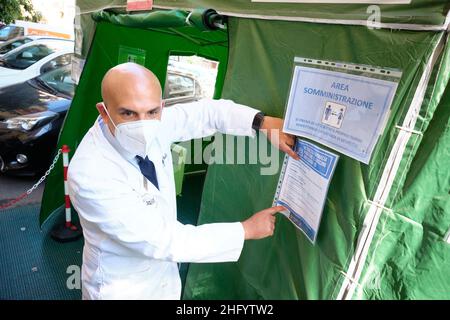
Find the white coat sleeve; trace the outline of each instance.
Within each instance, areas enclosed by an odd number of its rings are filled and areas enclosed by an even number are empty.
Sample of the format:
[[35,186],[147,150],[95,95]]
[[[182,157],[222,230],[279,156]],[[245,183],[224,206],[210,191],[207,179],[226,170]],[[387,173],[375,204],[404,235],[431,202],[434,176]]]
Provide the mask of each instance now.
[[246,106],[235,103],[230,100],[223,100],[203,99],[198,101],[190,103],[173,105],[164,109],[162,117],[162,123],[170,140],[169,142],[187,141],[187,140],[205,137],[212,135],[217,132],[234,135],[243,136],[255,136],[255,130],[251,128],[253,120],[256,114],[259,110]]
[[140,196],[127,185],[111,178],[105,179],[90,179],[81,173],[77,173],[76,178],[70,176],[69,169],[69,194],[74,207],[86,223],[83,227],[92,230],[83,230],[87,234],[100,231],[105,236],[138,253],[150,258],[178,262],[218,262],[237,261],[243,248],[244,238],[244,230],[241,222],[229,223],[215,223],[196,226],[184,225],[173,219],[169,219],[166,213],[145,204]]

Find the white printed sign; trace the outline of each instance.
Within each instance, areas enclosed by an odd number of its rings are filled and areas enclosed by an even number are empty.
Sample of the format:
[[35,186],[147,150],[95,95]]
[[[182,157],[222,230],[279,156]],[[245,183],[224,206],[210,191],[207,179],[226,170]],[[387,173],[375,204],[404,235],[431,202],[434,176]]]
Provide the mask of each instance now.
[[339,157],[336,155],[309,142],[297,138],[295,150],[301,159],[297,160],[287,156],[282,169],[274,200],[274,205],[281,205],[287,208],[289,212],[283,212],[291,222],[304,233],[311,242],[315,243],[329,186]]
[[367,72],[363,75],[358,75],[341,69],[337,70],[324,69],[313,66],[295,65],[285,116],[283,131],[298,136],[309,138],[357,160],[367,164],[370,160],[372,153],[380,135],[383,131],[397,87],[400,73],[386,79],[372,77]]

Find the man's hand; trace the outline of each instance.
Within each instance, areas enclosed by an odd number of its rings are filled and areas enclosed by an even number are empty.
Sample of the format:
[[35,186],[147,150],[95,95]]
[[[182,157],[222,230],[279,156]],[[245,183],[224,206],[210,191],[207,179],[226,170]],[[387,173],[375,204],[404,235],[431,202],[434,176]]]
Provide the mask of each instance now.
[[258,212],[246,220],[242,222],[245,232],[245,240],[256,239],[261,239],[273,235],[275,226],[275,214],[280,211],[287,210],[282,206],[276,206],[274,207],[268,208]]
[[283,119],[273,117],[265,116],[263,123],[261,127],[261,131],[266,134],[267,137],[272,144],[280,150],[286,153],[294,159],[299,160],[299,156],[294,152],[293,148],[295,144],[295,137],[289,134],[287,134],[282,131],[283,125]]

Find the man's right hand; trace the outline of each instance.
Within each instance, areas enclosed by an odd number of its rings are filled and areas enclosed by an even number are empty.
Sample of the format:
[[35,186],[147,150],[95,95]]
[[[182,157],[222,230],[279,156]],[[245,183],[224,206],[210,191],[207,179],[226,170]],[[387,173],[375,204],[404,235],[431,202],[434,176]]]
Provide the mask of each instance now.
[[268,208],[258,212],[246,220],[242,222],[245,232],[245,240],[256,239],[261,239],[273,235],[275,226],[275,213],[282,211],[287,209],[282,206],[276,206],[274,207]]

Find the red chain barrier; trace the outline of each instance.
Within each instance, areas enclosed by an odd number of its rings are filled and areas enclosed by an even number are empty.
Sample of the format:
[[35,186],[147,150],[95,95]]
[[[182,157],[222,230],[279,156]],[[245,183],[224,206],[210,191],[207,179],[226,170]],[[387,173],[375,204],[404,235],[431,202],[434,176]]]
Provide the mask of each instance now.
[[12,206],[18,202],[22,200],[29,195],[27,194],[29,193],[25,192],[24,193],[20,195],[20,196],[16,198],[11,200],[8,202],[4,204],[0,205],[0,210],[2,210],[4,209]]
[[39,180],[38,182],[33,185],[30,189],[20,195],[16,198],[11,200],[4,204],[0,205],[0,210],[13,206],[13,205],[27,197],[30,194],[42,183],[53,169],[63,149],[59,149],[52,163],[49,168],[45,173]]

